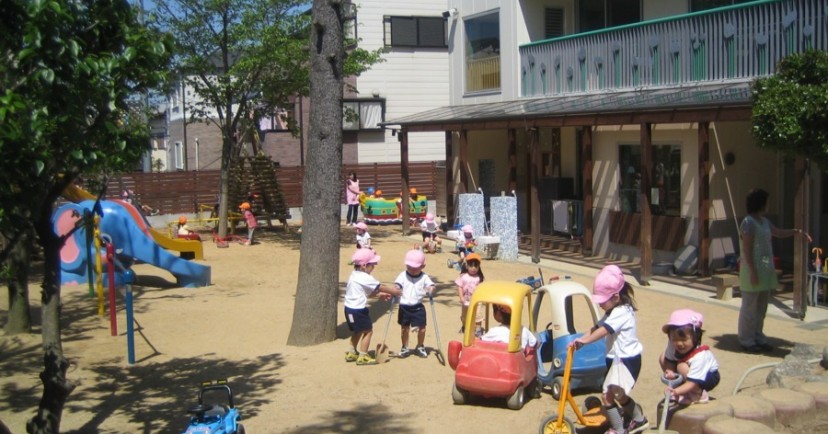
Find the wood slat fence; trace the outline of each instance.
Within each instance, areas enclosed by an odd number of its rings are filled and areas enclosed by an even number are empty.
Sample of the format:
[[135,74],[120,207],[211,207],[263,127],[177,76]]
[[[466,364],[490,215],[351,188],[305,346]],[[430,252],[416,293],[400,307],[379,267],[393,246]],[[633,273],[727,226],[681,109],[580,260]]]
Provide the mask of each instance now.
[[[116,199],[124,189],[130,189],[136,193],[141,203],[160,210],[160,214],[197,213],[200,204],[209,205],[214,204],[219,190],[220,172],[216,170],[200,171],[150,173],[138,172],[120,175],[108,180],[107,197]],[[345,203],[344,186],[344,179],[350,171],[355,171],[360,181],[361,190],[365,191],[370,187],[381,189],[386,197],[393,197],[401,192],[401,170],[398,163],[375,164],[343,165],[342,170],[343,175],[341,201]],[[417,189],[418,194],[424,194],[431,199],[437,199],[437,195],[444,190],[445,176],[443,169],[438,167],[436,162],[417,162],[409,164],[409,185]],[[302,207],[302,183],[304,176],[304,167],[276,167],[275,169],[280,190],[288,207]]]

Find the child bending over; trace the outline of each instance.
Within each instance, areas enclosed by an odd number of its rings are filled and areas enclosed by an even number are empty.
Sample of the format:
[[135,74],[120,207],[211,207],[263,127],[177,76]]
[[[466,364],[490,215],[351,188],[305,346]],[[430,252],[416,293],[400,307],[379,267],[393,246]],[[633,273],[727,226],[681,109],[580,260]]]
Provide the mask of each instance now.
[[709,400],[708,392],[717,386],[720,380],[719,367],[716,359],[708,346],[701,344],[703,318],[702,314],[689,309],[682,309],[672,312],[668,322],[662,327],[662,331],[669,337],[666,349],[659,359],[660,364],[666,378],[673,379],[679,374],[686,380],[674,389],[668,389],[678,404],[683,405],[705,402]]

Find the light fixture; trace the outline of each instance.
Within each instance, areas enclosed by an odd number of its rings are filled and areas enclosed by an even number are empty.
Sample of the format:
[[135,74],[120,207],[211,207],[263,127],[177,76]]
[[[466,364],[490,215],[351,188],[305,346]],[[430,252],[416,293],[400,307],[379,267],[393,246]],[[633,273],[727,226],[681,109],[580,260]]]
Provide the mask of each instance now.
[[442,13],[442,17],[445,19],[452,18],[456,16],[458,12],[457,8],[452,8]]

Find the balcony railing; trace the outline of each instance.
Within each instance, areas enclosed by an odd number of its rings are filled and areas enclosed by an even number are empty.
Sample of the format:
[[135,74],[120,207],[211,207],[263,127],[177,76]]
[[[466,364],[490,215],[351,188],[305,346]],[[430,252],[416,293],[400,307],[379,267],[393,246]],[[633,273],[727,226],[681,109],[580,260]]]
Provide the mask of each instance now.
[[612,89],[630,89],[678,85],[695,82],[746,79],[773,74],[778,61],[790,54],[811,49],[828,50],[828,6],[824,0],[765,0],[639,23],[532,43],[520,47],[522,96],[529,97],[598,91]]
[[496,55],[483,58],[466,60],[466,92],[473,92],[500,89],[500,55]]

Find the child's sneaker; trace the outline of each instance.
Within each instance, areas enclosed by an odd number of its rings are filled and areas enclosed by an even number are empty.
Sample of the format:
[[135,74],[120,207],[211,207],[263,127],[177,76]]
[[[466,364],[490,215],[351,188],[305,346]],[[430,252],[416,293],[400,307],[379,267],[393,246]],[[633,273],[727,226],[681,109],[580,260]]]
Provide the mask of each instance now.
[[398,354],[399,359],[400,358],[404,358],[409,356],[411,352],[410,351],[407,347],[403,346]]
[[649,429],[650,425],[646,417],[639,421],[632,420],[626,428],[626,432],[629,434],[641,433]]
[[428,354],[424,346],[417,346],[415,352],[416,350],[417,355],[422,358],[427,358],[428,356]]
[[345,358],[346,362],[353,362],[357,361],[359,356],[356,352],[352,351],[347,351],[346,354]]
[[375,365],[378,363],[377,362],[373,357],[366,353],[367,354],[361,354],[356,361],[356,365]]

